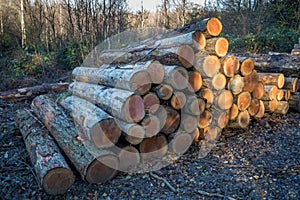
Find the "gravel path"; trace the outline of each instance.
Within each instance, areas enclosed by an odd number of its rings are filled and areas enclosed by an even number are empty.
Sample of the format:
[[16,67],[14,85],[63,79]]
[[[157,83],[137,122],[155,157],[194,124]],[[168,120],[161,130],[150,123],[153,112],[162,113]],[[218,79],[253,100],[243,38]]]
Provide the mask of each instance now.
[[89,184],[82,182],[78,175],[75,183],[65,195],[53,197],[48,195],[39,187],[20,133],[16,128],[13,117],[16,109],[28,106],[30,102],[10,103],[0,101],[0,199],[104,199],[298,199],[300,195],[300,117],[300,113],[289,112],[286,116],[274,115],[268,115],[259,121],[252,120],[249,130],[223,130],[223,134],[216,146],[206,157],[201,159],[197,158],[198,153],[196,145],[192,145],[189,151],[172,165],[152,173],[142,174],[128,174],[120,173],[111,181],[103,185]]

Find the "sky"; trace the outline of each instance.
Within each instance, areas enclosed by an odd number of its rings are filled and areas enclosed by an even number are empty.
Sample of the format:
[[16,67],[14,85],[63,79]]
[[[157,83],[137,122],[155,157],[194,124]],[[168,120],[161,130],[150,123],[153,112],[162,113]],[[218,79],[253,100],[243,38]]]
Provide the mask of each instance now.
[[[129,6],[129,8],[133,10],[133,11],[140,10],[141,8],[141,1],[143,1],[144,9],[146,10],[155,11],[158,5],[162,4],[162,0],[128,0]],[[203,4],[204,0],[190,0],[190,2],[193,2],[199,4]]]

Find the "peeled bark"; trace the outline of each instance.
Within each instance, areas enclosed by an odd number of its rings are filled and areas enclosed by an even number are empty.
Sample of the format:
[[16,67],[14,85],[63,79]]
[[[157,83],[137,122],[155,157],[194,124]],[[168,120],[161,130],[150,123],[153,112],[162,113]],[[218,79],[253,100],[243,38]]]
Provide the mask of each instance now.
[[219,57],[223,57],[227,54],[229,46],[229,43],[227,39],[222,37],[218,38],[218,37],[214,38],[211,38],[206,41],[206,43],[205,50],[210,54],[211,54],[215,55]]
[[90,183],[102,183],[107,181],[111,179],[116,175],[119,164],[119,161],[116,155],[108,150],[98,149],[91,145],[85,145],[80,137],[78,137],[78,134],[72,122],[61,108],[52,100],[44,96],[38,96],[32,101],[31,107],[34,112],[47,128],[56,141],[60,147],[68,157],[75,167],[80,174],[83,179]]
[[191,144],[192,144],[193,140],[192,136],[190,134],[183,131],[179,131],[179,132],[174,133],[169,136],[168,139],[170,141],[168,145],[169,145],[169,151],[173,152],[178,155],[182,155],[183,154],[187,151]]
[[201,74],[197,71],[192,71],[190,72],[189,73],[189,79],[188,90],[191,92],[195,92],[199,91],[202,86],[202,78]]
[[174,108],[175,110],[179,110],[181,109],[185,106],[186,102],[186,95],[182,92],[174,92],[174,93],[171,99],[171,103],[170,101],[172,108]]
[[42,186],[47,193],[53,195],[64,194],[71,186],[75,182],[75,177],[65,159],[61,153],[57,145],[54,140],[40,122],[30,111],[26,109],[22,109],[17,111],[15,118],[16,123],[19,128],[24,140],[26,148],[29,153],[31,161],[33,165],[39,181]]
[[261,99],[266,101],[271,100],[277,99],[278,90],[277,86],[267,85],[265,85],[264,88],[264,93],[262,97],[261,98]]
[[261,99],[264,95],[264,91],[265,93],[264,88],[264,84],[260,82],[259,82],[254,89],[252,93],[252,96],[256,98],[257,99]]
[[239,110],[242,111],[246,110],[250,105],[251,101],[251,95],[250,93],[245,91],[245,92],[240,93],[236,98],[236,103],[238,107]]
[[237,72],[238,74],[238,72],[240,68],[240,64],[238,59],[234,56],[230,56],[226,58],[225,57],[223,61],[222,62],[222,67],[221,65],[220,72],[222,73],[227,77],[233,77]]
[[154,137],[144,139],[140,145],[139,146],[140,154],[143,160],[145,161],[153,159],[161,158],[167,153],[168,149],[168,143],[166,137],[162,135],[158,135],[156,136],[152,136]]
[[285,78],[284,79],[284,74],[280,73],[258,73],[259,78],[259,82],[260,81],[265,85],[272,85],[276,86],[280,89],[284,86]]
[[135,94],[132,92],[124,90],[114,88],[110,88],[103,86],[84,83],[75,82],[70,85],[69,89],[74,95],[87,100],[90,102],[95,104],[108,113],[114,117],[114,116],[128,122],[138,122],[143,118],[145,114],[143,100],[140,96]]
[[211,55],[210,55],[205,52],[199,51],[195,56],[195,62],[194,66],[197,71],[200,72],[200,73],[203,79],[204,78],[211,77],[211,78],[219,72],[221,65],[221,64],[217,56]]
[[151,93],[146,94],[143,98],[144,107],[147,114],[148,113],[154,114],[158,109],[160,104],[160,100],[159,99],[155,93],[149,92]]
[[276,109],[274,112],[274,113],[283,114],[283,115],[287,114],[287,113],[289,109],[289,103],[286,101],[279,101]]
[[283,89],[286,89],[291,91],[292,92],[296,92],[298,89],[298,78],[293,78],[285,77],[284,80],[284,84]]
[[233,128],[245,128],[243,129],[247,128],[250,123],[250,116],[247,110],[239,112],[237,119],[233,121],[230,123],[229,123],[228,127]]
[[51,91],[55,92],[59,92],[66,91],[69,85],[69,83],[44,83],[44,84],[31,87],[22,88],[18,89],[1,92],[0,93],[0,99],[15,101],[19,101],[27,99],[33,98],[38,95],[47,93]]
[[75,122],[80,126],[84,133],[86,138],[94,143],[97,147],[102,148],[110,147],[115,145],[121,135],[121,130],[115,122],[113,118],[105,112],[93,104],[83,99],[73,96],[60,100],[60,105],[64,107],[72,117]]
[[243,77],[240,76],[240,75],[236,75],[230,79],[228,83],[228,87],[227,88],[233,93],[231,94],[237,95],[243,91],[244,86],[244,82]]
[[254,116],[257,115],[260,109],[260,100],[258,99],[252,99],[249,106],[247,110],[248,110],[250,116]]
[[[78,67],[73,70],[72,74],[76,81],[95,84],[103,85],[116,88],[132,91],[138,94],[142,95],[146,93],[150,90],[151,86],[151,80],[148,72],[144,70],[145,63],[140,64],[130,65],[113,65],[115,66],[107,65],[103,66],[100,68]],[[146,64],[149,65],[150,63]]]
[[243,76],[244,82],[244,90],[249,92],[253,92],[253,91],[259,82],[259,77],[257,72],[255,71],[257,70],[253,70],[251,74],[244,77]]
[[250,58],[239,58],[240,62],[241,62],[240,67],[240,72],[242,76],[247,76],[251,74],[254,69],[254,60]]
[[154,88],[153,89],[154,93],[155,91],[159,99],[165,100],[169,100],[172,96],[173,92],[173,88],[170,85],[166,84],[163,84],[159,85]]
[[165,72],[164,83],[171,85],[174,89],[182,90],[188,86],[188,78],[189,80],[188,72],[183,67],[173,66],[165,66],[164,68]]

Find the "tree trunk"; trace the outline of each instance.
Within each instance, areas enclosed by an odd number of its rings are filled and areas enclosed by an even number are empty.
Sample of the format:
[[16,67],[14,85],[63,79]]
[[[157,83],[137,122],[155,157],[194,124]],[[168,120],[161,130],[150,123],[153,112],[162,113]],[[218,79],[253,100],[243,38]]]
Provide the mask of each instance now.
[[18,110],[15,116],[16,123],[19,128],[24,140],[26,148],[30,156],[31,161],[34,167],[34,169],[41,184],[47,193],[52,195],[63,194],[68,190],[75,181],[75,177],[65,159],[62,155],[57,145],[54,140],[40,122],[28,109],[22,109]]
[[107,150],[97,149],[91,145],[85,145],[80,137],[78,137],[78,134],[72,122],[61,108],[52,100],[44,96],[37,96],[32,102],[31,107],[34,112],[38,117],[44,124],[50,132],[60,147],[68,157],[80,174],[83,179],[90,183],[100,183],[105,182],[111,179],[116,175],[119,163],[117,156],[113,153]]
[[280,90],[284,85],[284,80],[285,82],[284,74],[280,73],[258,73],[259,81],[260,81],[265,85],[272,85],[277,86]]
[[84,83],[75,82],[70,85],[69,89],[74,95],[87,100],[92,103],[96,104],[102,109],[114,117],[116,117],[128,122],[138,122],[143,118],[145,114],[143,100],[139,95],[136,95],[132,92],[124,90],[114,88],[110,88],[103,86]]
[[[138,94],[142,95],[146,93],[150,90],[151,86],[151,81],[148,73],[142,69],[138,68],[136,65],[114,66],[109,66],[107,65],[100,68],[96,68],[80,67],[75,68],[72,73],[73,77],[78,81],[83,82],[108,86],[108,87],[112,87],[132,91]],[[142,63],[141,68],[145,67]]]
[[84,133],[86,138],[95,144],[98,148],[105,148],[110,147],[115,145],[119,139],[121,135],[121,130],[115,122],[113,118],[101,109],[89,102],[83,99],[79,98],[75,96],[71,96],[66,98],[59,101],[60,105],[65,108],[72,117],[75,122],[80,126]]
[[14,101],[19,101],[27,99],[33,98],[38,95],[50,92],[50,91],[57,92],[61,92],[67,90],[69,83],[44,83],[44,84],[31,87],[22,88],[18,89],[1,92],[0,93],[0,99],[2,99]]

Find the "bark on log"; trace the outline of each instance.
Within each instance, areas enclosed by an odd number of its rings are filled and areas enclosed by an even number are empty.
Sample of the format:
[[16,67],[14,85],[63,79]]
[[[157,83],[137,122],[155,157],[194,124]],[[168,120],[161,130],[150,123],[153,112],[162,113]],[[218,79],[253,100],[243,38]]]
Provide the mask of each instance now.
[[221,65],[220,61],[217,56],[211,55],[210,56],[207,52],[199,51],[195,56],[195,62],[194,66],[196,70],[197,71],[201,73],[202,78],[212,77],[211,78],[219,72]]
[[201,74],[197,71],[193,71],[189,72],[188,90],[191,92],[196,92],[200,90],[202,86],[202,78]]
[[224,74],[226,77],[230,77],[230,78],[234,76],[236,74],[237,74],[240,68],[240,64],[238,59],[234,56],[230,56],[226,58],[225,58],[221,61],[222,65],[220,69],[220,72]]
[[300,93],[298,92],[294,92],[296,93],[291,93],[291,94],[290,98],[288,102],[289,102],[289,106],[295,111],[299,112],[300,114]]
[[174,133],[178,128],[180,124],[180,115],[177,111],[172,108],[167,106],[163,106],[166,112],[167,116],[165,123],[162,129],[161,130],[162,133],[169,134]]
[[161,158],[167,153],[168,149],[168,142],[165,136],[161,135],[158,135],[153,137],[144,139],[140,145],[139,144],[139,148],[143,161],[147,161],[153,159]]
[[265,85],[274,85],[278,87],[280,89],[284,86],[285,78],[284,79],[284,74],[280,73],[258,73],[259,81],[260,81]]
[[154,88],[152,88],[154,92],[156,92],[157,95],[159,99],[165,100],[169,100],[172,96],[173,92],[173,88],[170,85],[166,84],[162,84],[160,85],[159,85]]
[[239,75],[237,75],[233,76],[228,82],[228,86],[227,89],[231,91],[233,95],[237,95],[241,93],[243,91],[244,85],[245,84],[243,79],[244,78]]
[[259,82],[259,78],[258,74],[256,70],[253,70],[251,74],[246,76],[242,79],[244,79],[244,90],[249,92],[253,92],[253,91],[258,83]]
[[15,118],[16,123],[19,128],[24,140],[26,148],[30,156],[31,161],[33,165],[39,181],[42,186],[47,193],[53,195],[64,194],[71,186],[75,182],[75,177],[65,159],[61,153],[58,146],[48,132],[40,122],[30,111],[26,109],[22,109],[17,111]]
[[146,63],[141,63],[143,64],[127,65],[122,66],[117,65],[109,66],[111,65],[106,65],[99,68],[82,67],[78,67],[73,70],[72,74],[76,81],[94,84],[105,85],[105,86],[117,88],[132,91],[138,94],[142,95],[146,93],[150,90],[151,86],[151,80],[149,74],[143,69],[145,64]]
[[179,92],[174,92],[174,93],[171,99],[171,103],[170,101],[172,108],[174,108],[175,110],[179,110],[181,109],[185,106],[186,102],[186,95],[182,92],[181,92],[177,91]]
[[285,76],[283,89],[287,89],[291,91],[291,92],[295,92],[297,91],[299,86],[298,85],[298,78],[294,78],[286,77]]
[[243,129],[247,128],[250,123],[250,116],[247,110],[245,110],[240,112],[239,112],[238,116],[236,120],[230,122],[228,125],[229,128],[243,128]]
[[211,38],[206,41],[205,51],[211,54],[215,55],[219,57],[223,57],[227,54],[229,46],[229,43],[227,39],[222,37],[218,37],[220,38]]
[[255,118],[259,119],[263,117],[265,112],[265,108],[264,104],[262,100],[259,100],[259,110],[257,114],[256,113]]
[[38,95],[48,93],[52,91],[53,92],[61,92],[66,91],[69,85],[69,83],[44,83],[44,84],[31,87],[27,87],[18,89],[0,92],[0,99],[15,101],[21,101],[27,99],[33,98]]
[[283,114],[283,115],[287,114],[287,113],[289,109],[289,103],[286,101],[279,101],[276,109],[274,112],[274,113]]
[[55,102],[48,98],[44,96],[37,96],[32,102],[31,107],[34,112],[47,128],[56,141],[60,147],[68,157],[75,167],[80,174],[83,179],[90,183],[100,183],[108,181],[116,175],[119,164],[119,161],[116,155],[110,151],[97,149],[90,145],[84,145],[82,140],[78,137],[78,133],[76,131],[72,122],[65,113]]
[[236,103],[238,107],[239,110],[242,111],[246,110],[250,105],[251,101],[251,94],[248,92],[246,91],[241,93],[234,99],[236,99]]
[[265,101],[277,99],[278,90],[277,86],[269,85],[265,85],[264,88],[264,93],[262,97],[260,98]]
[[65,108],[72,117],[75,122],[80,126],[84,133],[86,138],[94,143],[97,147],[101,148],[105,148],[110,147],[115,145],[121,135],[121,130],[115,122],[113,118],[101,109],[89,102],[83,99],[73,96],[71,96],[66,98],[59,101],[60,105]]
[[192,138],[191,134],[188,133],[183,131],[179,131],[177,132],[172,134],[168,137],[169,143],[169,151],[173,152],[178,155],[181,155],[185,153],[188,149],[192,143],[193,142],[193,138]]
[[257,99],[261,99],[263,96],[265,91],[264,90],[264,84],[260,82],[259,82],[254,89],[252,93],[252,96]]
[[144,106],[146,114],[147,113],[154,114],[158,109],[160,104],[160,100],[159,99],[155,93],[150,92],[144,96],[143,99]]
[[260,109],[260,103],[259,99],[252,99],[249,106],[247,110],[248,110],[250,116],[254,116],[257,115]]
[[174,89],[181,90],[182,90],[188,86],[188,80],[189,78],[188,73],[185,68],[176,66],[165,66],[164,69],[165,70],[164,83],[171,85]]
[[69,89],[74,95],[87,100],[92,103],[96,104],[102,109],[107,112],[111,115],[121,119],[128,122],[137,122],[144,118],[145,114],[143,100],[139,95],[136,95],[132,92],[124,90],[113,88],[108,88],[104,86],[94,85],[85,83],[75,82],[70,85]]
[[145,129],[145,137],[150,137],[154,136],[158,134],[161,128],[160,118],[155,115],[149,114],[148,116],[147,114],[141,122],[142,127]]

